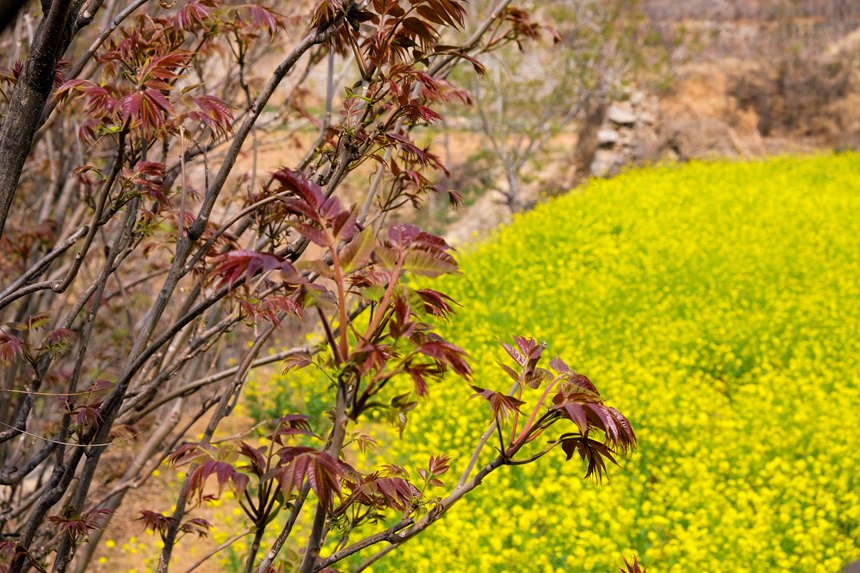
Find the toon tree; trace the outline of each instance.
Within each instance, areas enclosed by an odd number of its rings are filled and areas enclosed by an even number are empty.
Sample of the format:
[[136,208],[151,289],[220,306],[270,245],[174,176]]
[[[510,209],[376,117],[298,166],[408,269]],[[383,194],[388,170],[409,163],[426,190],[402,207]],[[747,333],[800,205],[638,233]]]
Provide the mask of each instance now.
[[[167,572],[186,535],[205,534],[209,524],[196,510],[230,489],[240,502],[253,540],[244,571],[332,571],[347,558],[360,569],[426,529],[492,472],[506,465],[531,463],[556,448],[585,461],[586,475],[600,477],[615,454],[635,446],[635,436],[625,416],[605,404],[593,384],[557,358],[540,367],[544,346],[524,337],[504,347],[512,361],[501,368],[513,381],[506,392],[495,381],[473,380],[473,393],[489,404],[489,426],[469,461],[436,456],[415,472],[375,459],[374,467],[362,467],[344,451],[349,443],[372,447],[374,436],[356,435],[355,425],[372,410],[386,410],[399,424],[432,382],[447,373],[471,379],[466,352],[440,336],[436,328],[453,310],[449,297],[405,278],[453,273],[458,266],[446,241],[401,221],[399,209],[435,191],[433,175],[445,167],[429,149],[416,143],[414,132],[441,119],[436,109],[446,101],[470,102],[470,95],[447,79],[458,65],[483,73],[477,56],[528,33],[508,0],[474,15],[461,0],[287,2],[280,7],[201,0],[185,2],[54,0],[26,9],[1,37],[5,54],[21,56],[0,69],[0,363],[0,567],[7,571],[87,571],[100,535],[129,492],[146,482],[166,459],[186,475],[170,512],[159,506],[141,512],[141,524],[162,536],[158,570]],[[282,412],[259,430],[269,437],[263,446],[246,432],[234,439],[215,433],[234,409],[250,369],[275,362],[289,370],[314,364],[330,381],[330,410],[318,421],[301,411]],[[275,129],[299,142],[303,157],[270,173],[257,172],[260,143]],[[315,323],[324,335],[324,344],[269,352],[287,320]],[[454,461],[465,466],[457,484],[440,479]],[[280,551],[288,539],[304,548],[295,555]],[[300,519],[309,526],[300,541],[291,538]],[[465,30],[465,40],[446,42],[449,30]],[[325,552],[325,540],[335,536],[346,541]],[[275,542],[263,543],[265,531],[278,532]]]

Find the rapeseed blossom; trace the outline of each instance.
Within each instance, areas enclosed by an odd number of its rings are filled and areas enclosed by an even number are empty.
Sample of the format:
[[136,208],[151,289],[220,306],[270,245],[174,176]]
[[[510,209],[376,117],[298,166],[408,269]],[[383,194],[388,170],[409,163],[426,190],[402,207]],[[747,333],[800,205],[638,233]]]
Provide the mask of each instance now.
[[[639,438],[639,450],[609,470],[608,484],[582,480],[584,468],[557,452],[531,465],[501,468],[430,529],[373,566],[371,572],[568,572],[617,571],[624,558],[638,557],[651,572],[836,572],[860,551],[860,156],[848,154],[801,159],[784,158],[752,163],[699,163],[633,171],[611,180],[601,180],[541,206],[462,252],[460,274],[432,286],[452,295],[462,306],[443,335],[471,352],[477,385],[503,390],[510,384],[496,365],[498,342],[518,333],[543,340],[572,367],[590,376],[613,405],[630,417]],[[400,464],[413,472],[435,454],[451,455],[453,468],[444,481],[452,488],[486,426],[486,408],[467,399],[473,390],[454,378],[430,387],[430,396],[411,412],[402,438],[381,419],[363,420],[381,446],[365,454],[352,444],[345,455],[361,471],[371,471],[379,460]],[[309,369],[270,381],[250,380],[242,406],[255,419],[301,410],[324,421],[329,385]],[[213,543],[222,543],[248,526],[231,498],[214,506]],[[217,557],[221,571],[240,571],[249,540],[242,539]],[[305,538],[308,520],[297,524],[296,540]],[[302,546],[289,542],[283,551],[296,555]],[[278,527],[262,543],[266,550]],[[356,565],[370,554],[354,556]]]
[[[451,294],[463,307],[445,335],[471,352],[479,385],[506,385],[495,364],[497,342],[517,332],[548,341],[549,348],[594,380],[617,408],[629,415],[639,436],[640,451],[609,472],[609,484],[583,482],[581,469],[556,457],[493,474],[467,501],[451,510],[444,520],[375,566],[373,571],[612,571],[624,556],[638,555],[651,572],[835,571],[860,553],[860,176],[860,157],[849,154],[805,159],[785,158],[753,163],[699,163],[630,172],[612,180],[598,181],[522,216],[461,256],[463,274],[434,287]],[[385,453],[407,466],[420,466],[429,455],[445,452],[462,467],[484,427],[485,412],[466,400],[464,383],[452,381],[436,386],[411,418],[402,442],[392,441]]]

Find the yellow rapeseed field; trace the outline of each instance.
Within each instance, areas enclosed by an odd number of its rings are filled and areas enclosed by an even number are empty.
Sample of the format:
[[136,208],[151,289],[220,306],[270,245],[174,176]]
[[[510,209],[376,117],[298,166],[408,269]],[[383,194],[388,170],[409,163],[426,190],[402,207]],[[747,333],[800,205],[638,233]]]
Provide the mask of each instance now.
[[[860,156],[849,154],[805,159],[783,158],[760,163],[698,163],[630,172],[546,203],[462,254],[462,274],[434,287],[450,293],[463,305],[446,335],[472,353],[478,385],[504,390],[509,383],[494,362],[503,356],[496,343],[514,334],[537,337],[594,381],[611,402],[633,420],[641,444],[638,452],[610,470],[608,484],[584,481],[581,463],[564,461],[560,450],[529,467],[502,468],[428,533],[407,544],[375,568],[374,572],[541,572],[616,571],[623,558],[638,555],[652,572],[836,572],[849,560],[860,556]],[[435,386],[411,419],[402,443],[393,438],[385,453],[410,467],[423,466],[430,454],[449,453],[461,472],[488,414],[461,380]]]
[[[843,155],[749,163],[698,163],[633,171],[611,180],[601,180],[547,203],[462,252],[462,274],[433,284],[461,303],[456,319],[444,329],[448,338],[471,352],[477,385],[506,391],[511,383],[495,362],[505,357],[498,344],[516,334],[541,339],[575,369],[588,375],[613,405],[629,416],[639,436],[640,450],[610,470],[607,484],[583,480],[584,466],[557,451],[530,466],[502,467],[433,527],[369,569],[375,573],[616,572],[624,559],[639,556],[650,572],[837,572],[849,560],[860,557],[860,155]],[[436,384],[414,412],[402,439],[381,421],[362,422],[382,443],[377,451],[364,457],[354,445],[347,454],[351,463],[368,472],[383,462],[399,463],[414,473],[431,455],[449,454],[453,469],[445,478],[448,491],[455,484],[486,425],[489,409],[461,379]],[[324,421],[328,385],[309,369],[268,383],[250,382],[244,406],[254,419],[302,410]],[[245,525],[238,507],[229,499],[216,512],[215,543],[223,542]],[[248,543],[243,538],[220,556],[223,571],[240,570]],[[350,567],[359,565],[369,554],[356,556]],[[298,524],[299,540],[309,524]]]

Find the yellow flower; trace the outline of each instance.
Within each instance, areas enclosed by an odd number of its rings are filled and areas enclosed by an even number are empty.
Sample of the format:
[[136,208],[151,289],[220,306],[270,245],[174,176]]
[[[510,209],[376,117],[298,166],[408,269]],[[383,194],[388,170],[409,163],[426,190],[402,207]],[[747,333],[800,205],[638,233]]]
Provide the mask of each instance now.
[[[469,351],[480,386],[503,390],[510,386],[494,361],[503,359],[494,342],[515,333],[541,338],[573,368],[591,377],[610,403],[630,417],[640,441],[639,453],[618,458],[621,468],[610,467],[608,484],[584,483],[582,465],[554,451],[532,465],[500,468],[408,547],[373,565],[377,573],[400,571],[614,571],[633,553],[651,570],[680,572],[835,571],[860,552],[860,433],[850,430],[851,413],[860,411],[860,340],[855,330],[860,321],[860,229],[860,156],[853,154],[740,163],[698,163],[633,171],[550,201],[461,251],[462,276],[446,278],[430,287],[448,293],[463,306],[441,334]],[[384,424],[384,415],[369,416],[366,433],[390,432],[383,447],[359,459],[367,473],[388,461],[408,468],[425,467],[429,456],[444,453],[452,457],[452,470],[442,478],[450,492],[486,427],[487,415],[463,382],[452,377],[430,386],[430,397],[412,411],[402,440]],[[258,407],[278,396],[296,413],[330,405],[330,385],[311,369],[269,381],[249,381]],[[546,440],[566,428],[551,426]],[[491,460],[488,446],[480,462]]]

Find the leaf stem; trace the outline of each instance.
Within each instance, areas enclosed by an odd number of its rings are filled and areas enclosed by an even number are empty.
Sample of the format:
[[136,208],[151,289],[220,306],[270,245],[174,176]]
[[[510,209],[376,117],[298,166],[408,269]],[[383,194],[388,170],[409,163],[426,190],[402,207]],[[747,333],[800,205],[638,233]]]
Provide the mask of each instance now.
[[519,435],[517,435],[516,439],[512,440],[512,444],[517,444],[523,440],[530,431],[540,409],[544,404],[549,394],[549,393],[561,378],[562,377],[557,377],[547,385],[539,400],[537,402],[530,416]]

